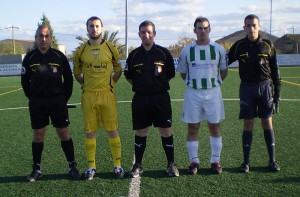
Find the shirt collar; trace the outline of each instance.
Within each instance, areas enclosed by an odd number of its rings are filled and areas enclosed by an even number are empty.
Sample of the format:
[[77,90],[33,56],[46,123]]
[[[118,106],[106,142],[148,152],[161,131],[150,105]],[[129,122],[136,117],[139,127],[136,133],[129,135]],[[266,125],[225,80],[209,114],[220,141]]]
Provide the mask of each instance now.
[[258,37],[258,39],[254,41],[251,41],[248,37],[247,35],[246,38],[245,38],[247,42],[251,43],[255,43],[256,44],[262,40],[262,38],[259,34]]

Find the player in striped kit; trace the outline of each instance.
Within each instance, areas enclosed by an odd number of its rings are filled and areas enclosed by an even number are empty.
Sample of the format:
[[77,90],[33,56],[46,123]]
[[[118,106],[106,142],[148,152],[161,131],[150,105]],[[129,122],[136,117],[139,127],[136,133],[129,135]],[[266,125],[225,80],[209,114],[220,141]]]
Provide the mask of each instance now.
[[183,123],[188,123],[187,142],[187,149],[189,157],[190,165],[188,169],[188,173],[196,175],[199,170],[199,165],[200,161],[198,157],[198,150],[199,144],[198,135],[200,127],[200,123],[205,120],[208,122],[208,127],[210,134],[211,158],[210,160],[212,173],[219,174],[222,172],[222,168],[220,164],[220,156],[222,148],[222,138],[220,132],[220,120],[225,118],[224,108],[220,86],[227,75],[226,50],[220,45],[210,40],[209,35],[211,29],[209,19],[202,17],[197,17],[194,23],[194,32],[197,37],[196,41],[186,46],[182,51],[179,58],[177,69],[181,76],[187,86],[184,99],[184,107],[182,119]]

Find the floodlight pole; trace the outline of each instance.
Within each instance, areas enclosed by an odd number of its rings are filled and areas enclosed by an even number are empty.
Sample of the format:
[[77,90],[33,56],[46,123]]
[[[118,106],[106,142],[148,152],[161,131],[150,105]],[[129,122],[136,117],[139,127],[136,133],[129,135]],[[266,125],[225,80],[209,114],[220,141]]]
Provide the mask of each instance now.
[[270,13],[270,36],[272,33],[272,0],[271,0]]
[[126,3],[125,10],[125,56],[127,59],[128,55],[128,24],[127,24],[128,22],[127,17],[128,19],[128,14],[127,16],[128,10],[128,1],[126,0],[125,3]]
[[14,32],[14,28],[16,29],[20,29],[18,27],[14,27],[13,24],[11,27],[8,27],[12,29],[12,35],[13,49],[13,54],[15,54],[15,45]]

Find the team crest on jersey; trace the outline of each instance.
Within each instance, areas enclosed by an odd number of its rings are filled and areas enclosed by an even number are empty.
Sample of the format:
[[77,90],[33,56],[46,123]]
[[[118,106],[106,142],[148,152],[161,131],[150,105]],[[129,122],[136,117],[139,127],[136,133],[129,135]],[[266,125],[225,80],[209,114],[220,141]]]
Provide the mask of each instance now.
[[95,58],[97,58],[99,54],[99,49],[94,49],[96,50],[92,50],[92,53]]

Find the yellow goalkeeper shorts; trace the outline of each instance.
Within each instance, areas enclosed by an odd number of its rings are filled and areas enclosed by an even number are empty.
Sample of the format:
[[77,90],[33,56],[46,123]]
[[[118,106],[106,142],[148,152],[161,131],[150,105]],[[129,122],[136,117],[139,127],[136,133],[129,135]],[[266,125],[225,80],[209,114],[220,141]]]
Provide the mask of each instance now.
[[114,93],[113,93],[109,90],[105,91],[84,91],[81,98],[81,102],[83,114],[83,118],[85,127],[85,131],[88,132],[96,131],[100,126],[106,130],[109,131],[114,131],[118,129],[119,123],[118,125],[117,112],[116,97]]

